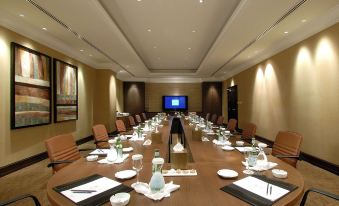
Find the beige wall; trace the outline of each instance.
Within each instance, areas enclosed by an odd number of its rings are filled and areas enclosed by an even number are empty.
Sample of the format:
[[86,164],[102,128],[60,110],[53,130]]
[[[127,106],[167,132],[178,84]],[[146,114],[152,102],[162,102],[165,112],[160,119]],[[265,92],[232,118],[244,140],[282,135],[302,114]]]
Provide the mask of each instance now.
[[188,96],[188,111],[195,111],[200,112],[202,109],[202,88],[200,83],[146,83],[145,88],[145,107],[146,111],[153,112],[158,112],[162,111],[162,96],[169,95],[184,95]]
[[[63,133],[73,133],[75,139],[83,138],[92,135],[91,128],[93,124],[93,110],[102,114],[95,116],[99,119],[109,119],[102,116],[108,116],[111,118],[110,125],[110,129],[114,128],[112,122],[115,115],[115,103],[115,80],[102,82],[98,80],[103,88],[107,82],[114,82],[106,87],[110,89],[110,97],[109,105],[109,112],[103,113],[99,110],[101,104],[95,104],[94,94],[99,93],[94,90],[96,83],[96,72],[100,70],[95,70],[58,52],[4,28],[0,27],[0,112],[0,167],[45,151],[44,140],[52,136]],[[78,67],[79,101],[79,120],[60,123],[53,123],[49,125],[12,130],[10,128],[10,43],[12,41],[62,60]],[[113,72],[109,77],[114,79]],[[97,75],[101,75],[101,70]],[[101,108],[106,110],[106,106]]]
[[117,83],[116,86],[117,86],[116,93],[116,99],[117,97],[116,105],[116,109],[118,112],[122,112],[124,111],[123,104],[124,106],[123,97],[123,81],[117,79],[116,82]]
[[[257,134],[274,141],[276,135],[279,130],[289,130],[301,133],[304,138],[301,151],[339,165],[339,135],[339,61],[339,23],[266,60],[255,66],[248,69],[224,82],[224,90],[234,82],[238,87],[239,124],[241,128],[248,122],[252,122],[256,123],[258,127]],[[224,111],[226,111],[228,101],[224,101]]]

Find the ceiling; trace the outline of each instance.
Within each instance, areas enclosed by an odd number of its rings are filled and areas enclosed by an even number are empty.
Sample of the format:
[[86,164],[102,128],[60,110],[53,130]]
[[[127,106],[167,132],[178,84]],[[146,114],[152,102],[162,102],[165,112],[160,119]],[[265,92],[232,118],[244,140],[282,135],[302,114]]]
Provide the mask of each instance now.
[[333,0],[194,0],[57,0],[0,0],[0,25],[6,27],[98,69],[111,69],[116,72],[119,79],[126,81],[168,82],[187,82],[220,81],[232,76],[288,47],[338,22],[339,18],[339,0]]

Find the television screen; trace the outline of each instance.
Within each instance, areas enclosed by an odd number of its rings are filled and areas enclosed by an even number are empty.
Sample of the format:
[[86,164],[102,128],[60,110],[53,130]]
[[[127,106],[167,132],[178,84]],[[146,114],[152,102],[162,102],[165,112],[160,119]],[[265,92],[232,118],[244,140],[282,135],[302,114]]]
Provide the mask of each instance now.
[[163,109],[166,110],[187,110],[188,100],[187,96],[163,96]]

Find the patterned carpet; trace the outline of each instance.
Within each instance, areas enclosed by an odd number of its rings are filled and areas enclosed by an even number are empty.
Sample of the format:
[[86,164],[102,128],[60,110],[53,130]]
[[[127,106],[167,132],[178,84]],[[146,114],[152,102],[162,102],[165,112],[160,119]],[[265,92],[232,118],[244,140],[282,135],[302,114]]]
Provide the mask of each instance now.
[[[49,161],[48,160],[44,160],[40,162],[8,175],[4,177],[0,178],[0,201],[6,200],[14,197],[21,194],[29,193],[35,195],[43,205],[49,205],[45,190],[48,179],[52,176],[51,169],[46,167]],[[303,161],[298,163],[298,169],[304,177],[306,189],[312,187],[322,189],[339,195],[339,177],[336,175],[328,172]],[[306,204],[311,206],[318,205],[338,206],[339,203],[329,199],[313,193],[311,193]],[[26,206],[33,205],[31,201],[23,201],[18,204],[13,205],[22,205]],[[86,143],[89,145],[81,145],[81,147],[86,148],[94,145]]]

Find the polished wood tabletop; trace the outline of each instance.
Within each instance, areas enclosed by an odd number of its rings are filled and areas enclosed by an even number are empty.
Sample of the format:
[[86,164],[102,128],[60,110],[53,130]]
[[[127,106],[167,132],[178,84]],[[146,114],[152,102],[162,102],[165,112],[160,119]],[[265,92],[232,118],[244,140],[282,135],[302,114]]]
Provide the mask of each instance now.
[[[197,169],[198,176],[180,177],[165,177],[165,182],[173,181],[174,184],[180,185],[180,189],[172,193],[170,197],[166,197],[160,201],[154,201],[134,191],[130,191],[131,197],[129,205],[205,205],[248,205],[247,203],[231,195],[220,190],[221,187],[228,185],[235,181],[247,177],[241,172],[245,169],[240,161],[245,161],[243,156],[238,150],[228,151],[223,151],[220,146],[213,144],[212,141],[206,142],[196,141],[192,141],[191,136],[192,134],[190,125],[184,125],[182,121],[186,147],[190,152],[194,161],[188,164],[190,169]],[[51,205],[63,206],[70,205],[74,205],[71,201],[53,190],[54,187],[63,184],[95,174],[99,174],[115,180],[129,186],[136,181],[136,177],[128,180],[120,180],[115,178],[115,173],[122,170],[132,169],[132,161],[130,157],[123,163],[110,165],[93,162],[89,162],[84,158],[80,159],[54,174],[47,184],[47,195]],[[154,149],[160,149],[161,156],[166,159],[169,154],[169,144],[171,123],[161,129],[163,143],[144,146],[142,141],[128,141],[124,142],[124,146],[132,146],[134,150],[129,155],[139,153],[144,155],[143,168],[140,173],[140,181],[149,183],[151,176],[151,162],[154,153]],[[299,187],[275,203],[274,205],[294,205],[300,198],[303,193],[304,185],[304,181],[302,176],[295,168],[268,154],[268,160],[279,164],[276,168],[288,171],[288,178],[282,180]],[[217,175],[217,171],[221,169],[231,169],[236,171],[240,174],[237,178],[229,179],[222,178]],[[271,170],[262,172],[265,176],[273,178]],[[235,136],[230,138],[230,142],[235,142],[239,137]],[[166,163],[163,169],[170,169],[170,163]],[[110,203],[105,204],[110,206]]]

